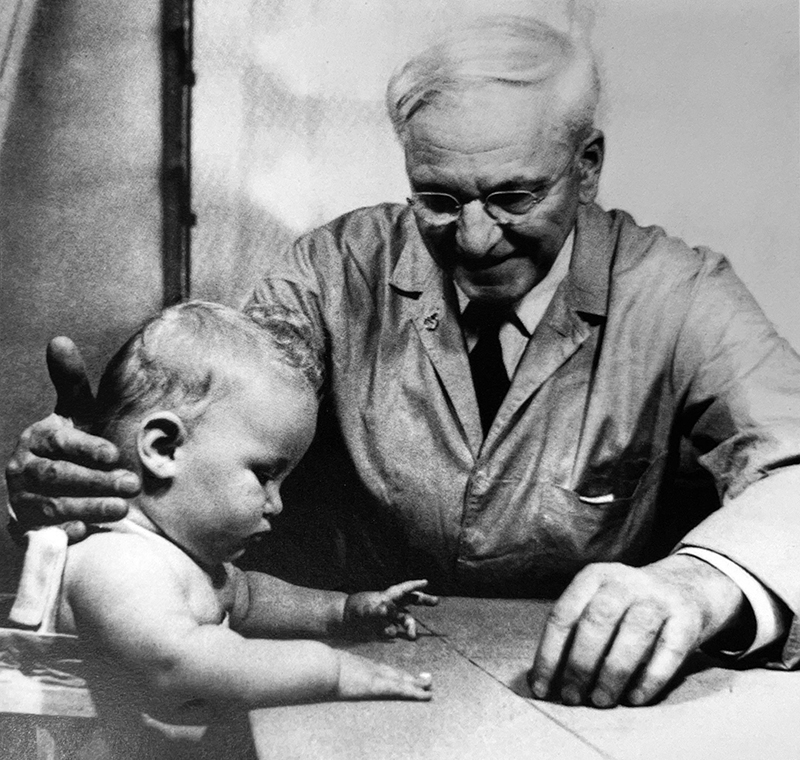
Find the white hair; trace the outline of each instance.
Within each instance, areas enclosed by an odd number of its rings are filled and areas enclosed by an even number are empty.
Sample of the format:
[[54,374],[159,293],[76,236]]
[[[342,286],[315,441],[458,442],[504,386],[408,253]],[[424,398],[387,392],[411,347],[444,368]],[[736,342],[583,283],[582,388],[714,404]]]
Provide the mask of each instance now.
[[479,18],[464,26],[449,32],[427,49],[415,56],[393,74],[388,84],[386,98],[388,114],[401,143],[406,143],[408,122],[421,108],[441,102],[445,98],[493,83],[522,88],[549,95],[558,106],[558,115],[571,138],[578,141],[587,136],[593,127],[600,91],[600,80],[594,55],[585,39],[570,36],[530,17],[501,15]]

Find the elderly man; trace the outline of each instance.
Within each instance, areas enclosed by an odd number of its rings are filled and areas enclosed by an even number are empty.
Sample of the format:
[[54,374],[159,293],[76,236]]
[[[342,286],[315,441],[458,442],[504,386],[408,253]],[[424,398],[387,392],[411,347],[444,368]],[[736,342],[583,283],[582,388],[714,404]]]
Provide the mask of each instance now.
[[[305,236],[265,276],[250,301],[299,311],[326,348],[329,396],[321,414],[318,444],[306,461],[319,478],[297,479],[295,492],[336,512],[338,558],[347,580],[425,574],[438,592],[492,595],[559,595],[528,676],[534,696],[602,706],[648,703],[659,694],[691,652],[702,645],[791,667],[800,659],[794,616],[800,611],[800,509],[800,408],[794,398],[800,387],[800,360],[776,334],[721,255],[690,248],[657,228],[640,228],[625,212],[605,212],[595,204],[605,140],[593,123],[599,88],[593,57],[584,45],[536,21],[501,17],[447,35],[397,73],[387,89],[390,115],[404,150],[412,192],[408,206],[384,205],[352,212]],[[53,416],[29,428],[8,468],[9,491],[20,520],[109,518],[120,515],[138,484],[114,466],[115,450]],[[640,567],[654,524],[669,523],[660,495],[674,476],[681,437],[692,440],[724,503],[685,536],[674,554]],[[68,376],[75,357],[67,351],[55,368]],[[81,378],[61,385],[68,395]]]

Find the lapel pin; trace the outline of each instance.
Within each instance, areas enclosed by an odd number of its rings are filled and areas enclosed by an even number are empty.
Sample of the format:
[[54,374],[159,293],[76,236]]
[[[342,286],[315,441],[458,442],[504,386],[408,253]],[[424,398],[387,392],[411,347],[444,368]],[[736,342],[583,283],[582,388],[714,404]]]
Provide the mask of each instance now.
[[424,318],[423,323],[424,326],[427,330],[432,331],[436,330],[439,324],[439,314],[438,310],[433,312]]

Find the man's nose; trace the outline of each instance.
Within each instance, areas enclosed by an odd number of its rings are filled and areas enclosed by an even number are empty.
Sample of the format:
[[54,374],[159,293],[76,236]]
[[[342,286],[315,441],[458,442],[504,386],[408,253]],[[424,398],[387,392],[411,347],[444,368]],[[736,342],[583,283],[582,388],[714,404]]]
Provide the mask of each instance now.
[[502,231],[494,219],[487,213],[481,200],[476,199],[463,205],[457,224],[455,240],[460,251],[468,256],[477,257],[485,255],[502,238]]

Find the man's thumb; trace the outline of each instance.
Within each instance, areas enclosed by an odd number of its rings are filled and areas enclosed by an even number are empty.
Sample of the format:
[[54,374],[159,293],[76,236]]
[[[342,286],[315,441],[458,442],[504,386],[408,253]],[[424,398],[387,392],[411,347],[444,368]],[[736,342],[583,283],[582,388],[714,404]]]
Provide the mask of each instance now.
[[56,414],[71,418],[77,427],[87,427],[94,419],[94,399],[83,359],[77,347],[71,339],[61,336],[50,340],[47,349],[47,364],[50,377],[57,393]]

